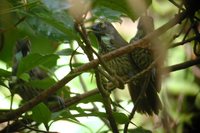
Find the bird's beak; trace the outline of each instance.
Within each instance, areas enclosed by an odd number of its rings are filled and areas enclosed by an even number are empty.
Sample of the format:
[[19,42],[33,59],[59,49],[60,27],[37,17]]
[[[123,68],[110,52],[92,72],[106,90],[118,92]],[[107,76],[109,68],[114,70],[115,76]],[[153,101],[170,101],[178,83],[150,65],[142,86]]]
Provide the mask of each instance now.
[[102,34],[102,33],[101,29],[100,29],[98,24],[95,24],[91,26],[86,28],[87,29],[90,31],[91,31],[95,34]]
[[91,25],[91,29],[94,31],[99,31],[98,25],[96,24],[92,26]]
[[87,29],[94,32],[99,32],[99,28],[97,24],[95,24],[93,25],[85,28]]

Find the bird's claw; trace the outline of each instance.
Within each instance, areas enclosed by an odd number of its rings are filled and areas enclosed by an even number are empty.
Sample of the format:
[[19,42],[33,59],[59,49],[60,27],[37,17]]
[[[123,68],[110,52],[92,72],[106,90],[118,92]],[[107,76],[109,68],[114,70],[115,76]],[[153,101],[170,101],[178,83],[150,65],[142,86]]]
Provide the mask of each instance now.
[[117,88],[122,89],[124,89],[124,80],[120,77],[118,75],[114,75],[115,80],[115,84]]
[[124,89],[124,80],[117,75],[114,75],[112,80],[113,81],[106,84],[106,88],[112,88],[116,87],[120,89]]

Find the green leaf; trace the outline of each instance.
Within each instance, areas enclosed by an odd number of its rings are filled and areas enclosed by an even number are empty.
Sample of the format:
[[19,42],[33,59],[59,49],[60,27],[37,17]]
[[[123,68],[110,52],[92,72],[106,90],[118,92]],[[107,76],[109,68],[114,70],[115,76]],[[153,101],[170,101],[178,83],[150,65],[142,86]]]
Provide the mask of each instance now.
[[57,59],[60,57],[58,55],[54,54],[49,54],[47,55],[43,55],[41,59],[41,65],[45,66],[47,68],[51,68],[57,65]]
[[106,7],[98,7],[94,9],[93,12],[93,13],[96,18],[100,18],[104,17],[105,20],[105,17],[107,21],[121,21],[120,17],[124,16],[124,13],[114,10],[111,9]]
[[30,77],[31,76],[27,73],[23,73],[18,77],[21,79],[27,82],[29,81]]
[[85,114],[84,108],[83,110],[81,107],[75,106],[71,109],[78,111],[76,112],[79,112],[79,114]]
[[5,70],[0,68],[0,77],[10,77],[11,76],[11,72]]
[[88,32],[88,36],[90,39],[91,43],[94,48],[98,49],[98,42],[96,37],[93,32]]
[[[5,36],[3,47],[1,50],[0,55],[0,59],[9,64],[7,65],[10,65],[11,61],[13,57],[12,58],[13,54],[13,46],[16,42],[17,40],[23,36],[24,37],[25,35],[16,28],[17,29],[9,30],[6,32],[4,32],[4,36]],[[8,27],[1,27],[6,29]],[[11,18],[12,20],[16,18]],[[10,39],[5,39],[7,38],[8,38]],[[1,19],[3,19],[2,17]]]
[[78,117],[83,117],[94,116],[104,118],[106,118],[107,114],[103,112],[93,112],[91,113],[86,113],[76,114],[73,116]]
[[71,111],[65,110],[61,110],[57,112],[53,112],[51,116],[52,119],[55,120],[59,120],[63,118],[73,118],[74,116],[69,112]]
[[[134,21],[142,14],[145,12],[148,7],[152,2],[152,0],[146,0],[134,1],[128,0],[130,1],[124,0],[94,0],[94,6],[97,7],[106,7],[119,12],[126,14],[128,16]],[[145,3],[145,7],[140,7],[142,6],[137,3]],[[137,7],[138,9],[137,11],[133,10],[136,8],[133,9],[133,7]]]
[[153,133],[149,130],[145,129],[141,127],[137,127],[139,128],[131,129],[127,130],[132,133]]
[[[73,20],[70,15],[68,15],[66,11],[62,9],[50,9],[53,7],[46,4],[50,2],[47,2],[41,1],[40,4],[29,9],[29,12],[26,12],[22,10],[20,10],[20,14],[28,16],[26,18],[26,22],[27,22],[29,27],[31,27],[34,32],[34,33],[42,35],[45,37],[47,37],[52,40],[61,41],[70,41],[76,39],[77,39],[77,35],[74,29],[74,24]],[[61,4],[54,1],[50,3],[53,5],[57,4]]]
[[51,118],[51,112],[47,106],[43,103],[41,103],[39,104],[32,109],[32,116],[33,120],[34,120],[39,123],[44,123],[44,125],[47,125]]
[[50,87],[56,83],[56,81],[54,79],[50,78],[46,78],[42,80],[33,80],[28,83],[33,87],[41,89],[45,89]]
[[21,73],[22,75],[22,73],[30,70],[35,67],[39,64],[40,64],[40,59],[43,57],[41,55],[37,54],[31,54],[27,56],[21,60],[18,67],[17,75],[19,78]]
[[44,0],[40,2],[43,2],[50,10],[54,10],[52,11],[57,12],[61,10],[65,10],[69,8],[70,7],[69,3],[65,0],[55,0],[57,1],[53,0]]
[[123,113],[113,112],[113,115],[115,119],[117,122],[117,123],[121,124],[124,124],[128,122],[129,120],[127,116]]
[[39,54],[35,53],[36,54],[30,54],[24,58],[20,61],[17,73],[18,78],[22,73],[26,72],[39,65],[43,65],[47,66],[53,62],[57,61],[58,57],[59,58],[58,56],[54,54],[46,55],[43,56]]
[[60,119],[66,120],[66,119],[70,120],[71,119],[77,122],[78,122],[78,121],[74,115],[75,114],[71,114],[71,112],[67,109],[65,109],[57,112],[53,112],[51,118],[51,119],[56,121],[57,120],[62,120]]
[[0,81],[0,86],[5,86],[3,87],[9,88],[4,82],[1,78]]
[[53,38],[51,38],[51,40],[43,36],[38,35],[36,36],[29,35],[30,40],[32,44],[31,49],[32,53],[39,53],[43,55],[50,54],[55,52],[57,47],[59,44],[54,41],[54,40],[52,41]]
[[96,102],[103,102],[102,97],[100,94],[95,94],[97,95],[92,95],[80,101],[81,103],[85,103]]
[[83,54],[81,53],[76,51],[70,48],[65,48],[67,49],[63,49],[57,52],[58,55],[67,56],[71,56],[73,54]]
[[[77,35],[74,29],[74,24],[72,18],[65,12],[59,11],[61,12],[53,12],[49,10],[43,6],[37,6],[37,7],[32,9],[30,15],[32,16],[31,19],[30,24],[31,24],[35,27],[32,27],[38,29],[37,31],[39,32],[43,31],[44,35],[51,37],[53,37],[55,40],[58,33],[59,36],[62,36],[64,40],[69,39],[67,40],[72,40],[77,39]],[[58,38],[59,42],[61,38]],[[35,25],[34,23],[35,21]]]

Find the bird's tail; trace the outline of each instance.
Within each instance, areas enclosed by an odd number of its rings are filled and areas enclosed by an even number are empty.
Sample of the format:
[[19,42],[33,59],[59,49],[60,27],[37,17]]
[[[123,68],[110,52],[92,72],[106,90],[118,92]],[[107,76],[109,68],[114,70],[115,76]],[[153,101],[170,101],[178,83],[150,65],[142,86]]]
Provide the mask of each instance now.
[[150,82],[146,87],[145,89],[144,87],[144,92],[142,92],[143,88],[142,90],[141,86],[145,85],[144,80],[139,80],[140,83],[138,83],[132,82],[128,84],[129,91],[133,102],[135,106],[133,107],[136,107],[136,111],[140,113],[144,113],[149,115],[158,114],[160,109],[162,109],[162,105],[158,95],[157,92],[158,91],[154,85]]

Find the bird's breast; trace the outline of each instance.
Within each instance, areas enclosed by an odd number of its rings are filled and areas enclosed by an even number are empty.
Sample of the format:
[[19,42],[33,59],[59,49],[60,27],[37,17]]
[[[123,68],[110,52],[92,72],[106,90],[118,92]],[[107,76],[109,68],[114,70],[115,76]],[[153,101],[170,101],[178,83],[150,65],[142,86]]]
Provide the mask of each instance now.
[[109,68],[116,74],[126,80],[129,78],[131,78],[129,77],[134,75],[132,75],[134,72],[132,65],[129,60],[128,55],[124,55],[119,57],[118,57],[111,60],[107,62],[106,63]]

